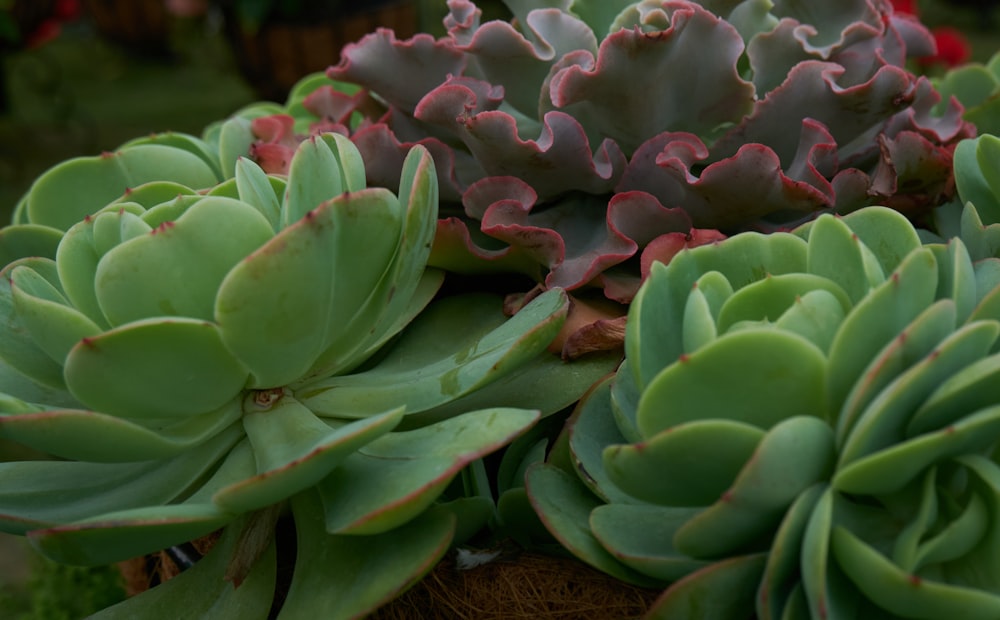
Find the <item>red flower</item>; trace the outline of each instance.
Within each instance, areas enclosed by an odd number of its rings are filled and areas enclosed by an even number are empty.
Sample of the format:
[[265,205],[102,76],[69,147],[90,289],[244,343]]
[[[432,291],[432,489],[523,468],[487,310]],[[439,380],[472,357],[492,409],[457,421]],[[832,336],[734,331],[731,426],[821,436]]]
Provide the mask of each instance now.
[[955,67],[968,61],[972,53],[971,46],[961,32],[951,27],[939,27],[932,30],[938,52],[933,56],[925,57],[918,59],[919,64],[925,66],[941,63],[948,67]]
[[915,0],[892,0],[892,4],[896,13],[916,15],[918,14],[918,12]]

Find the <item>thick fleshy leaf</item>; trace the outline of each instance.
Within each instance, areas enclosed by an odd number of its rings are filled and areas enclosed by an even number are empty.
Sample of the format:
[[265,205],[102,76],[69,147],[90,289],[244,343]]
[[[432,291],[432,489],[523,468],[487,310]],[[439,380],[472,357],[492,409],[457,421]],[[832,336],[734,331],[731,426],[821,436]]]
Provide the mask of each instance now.
[[235,182],[240,200],[251,205],[265,217],[275,232],[280,229],[281,206],[281,197],[275,193],[272,181],[261,168],[248,158],[242,157],[236,161],[235,176]]
[[960,609],[963,618],[982,620],[996,618],[1000,612],[1000,595],[983,590],[950,585],[906,573],[844,527],[835,527],[832,532],[831,549],[835,558],[855,585],[870,599],[880,607],[894,614],[911,618],[933,619],[947,617]]
[[945,299],[930,305],[869,361],[865,371],[851,389],[836,419],[838,442],[842,445],[847,442],[860,418],[876,400],[891,401],[895,396],[892,386],[894,381],[918,364],[927,365],[934,360],[927,358],[955,328],[955,306],[951,300]]
[[286,600],[278,619],[283,620],[311,620],[317,618],[362,618],[399,595],[414,584],[442,558],[452,540],[455,530],[455,517],[447,510],[432,510],[397,528],[380,534],[363,536],[331,535],[326,532],[322,503],[314,492],[308,492],[295,497],[293,506],[298,542],[296,564]]
[[[767,562],[758,591],[756,607],[757,614],[760,620],[779,620],[789,617],[787,609],[794,605],[795,589],[801,587],[798,576],[801,550],[806,527],[815,505],[826,487],[825,483],[820,483],[801,493],[787,511],[775,535],[767,558]],[[802,614],[791,618],[805,618],[808,614]]]
[[[649,438],[666,429],[682,423],[707,418],[718,418],[744,422],[766,429],[789,417],[807,412],[824,417],[826,359],[822,352],[808,341],[794,334],[767,329],[753,328],[728,334],[666,368],[652,381],[642,395],[637,415],[638,426],[644,437]],[[717,389],[720,381],[725,383],[727,390]],[[761,356],[760,351],[769,351],[767,356]]]
[[526,488],[532,505],[547,529],[561,544],[578,558],[596,568],[628,583],[649,587],[660,585],[660,580],[646,576],[623,564],[601,545],[594,535],[589,524],[591,512],[603,503],[590,493],[580,480],[552,465],[536,464],[528,468],[526,479]]
[[176,316],[212,320],[218,288],[232,268],[271,239],[274,233],[266,218],[248,204],[220,197],[206,197],[194,204],[177,221],[165,222],[147,234],[122,243],[104,254],[98,264],[95,276],[95,288],[101,309],[113,325],[158,316]]
[[[755,594],[766,560],[766,554],[758,554],[733,557],[710,565],[691,574],[672,585],[653,605],[646,617],[652,620],[696,620],[710,618],[722,620],[743,620],[752,608]],[[720,597],[720,591],[726,594]]]
[[344,192],[343,174],[337,159],[323,138],[315,137],[302,143],[296,150],[289,167],[289,182],[281,214],[281,227],[285,228],[297,222],[307,213]]
[[666,581],[676,581],[687,575],[708,565],[707,561],[694,559],[677,551],[673,544],[674,534],[681,525],[698,512],[698,508],[681,508],[645,505],[609,504],[596,507],[590,514],[590,524],[594,537],[614,556],[625,565],[648,576]]
[[886,281],[860,302],[845,320],[830,349],[827,386],[830,411],[839,411],[850,391],[875,355],[932,303],[937,287],[937,265],[932,252],[925,248],[910,253]]
[[151,181],[137,186],[128,188],[120,198],[110,203],[104,210],[117,204],[128,203],[134,203],[139,205],[147,211],[163,203],[172,201],[181,196],[194,196],[198,194],[195,190],[180,183],[169,181]]
[[829,477],[833,470],[835,455],[833,432],[826,422],[814,417],[796,416],[777,424],[766,434],[731,485],[714,504],[688,521],[677,531],[674,542],[678,550],[697,558],[722,558],[737,554],[742,550],[766,547],[784,515],[800,493]]
[[[324,504],[327,531],[332,533],[373,534],[384,532],[405,523],[425,510],[440,494],[459,471],[469,463],[509,443],[538,420],[537,411],[495,408],[476,411],[415,430],[391,433],[373,441],[348,458],[318,485]],[[380,480],[381,484],[372,484],[371,480]]]
[[[322,204],[287,228],[231,270],[219,288],[214,311],[225,344],[251,369],[253,386],[266,389],[285,385],[304,376],[319,356],[359,310],[365,298],[386,269],[397,247],[400,227],[397,199],[385,189],[374,188],[340,196]],[[359,264],[357,257],[364,255],[366,259]],[[354,333],[354,339],[365,335]]]
[[26,266],[17,266],[10,273],[10,282],[15,311],[20,321],[27,329],[35,343],[57,363],[63,363],[70,350],[82,339],[99,335],[101,328],[87,317],[70,306],[61,292],[38,273]]
[[516,369],[523,363],[542,353],[561,328],[568,306],[566,295],[562,290],[552,290],[536,298],[506,322],[497,324],[502,315],[499,300],[490,296],[457,296],[445,299],[431,306],[417,318],[383,362],[364,372],[336,377],[311,384],[296,393],[303,403],[317,413],[337,417],[365,416],[405,402],[408,413],[418,413],[468,394]]
[[403,417],[403,407],[332,429],[320,420],[310,411],[289,395],[283,395],[277,403],[246,412],[243,425],[253,449],[257,468],[257,475],[220,490],[212,498],[217,505],[232,512],[245,512],[276,503],[318,482],[357,450],[393,429]]
[[858,236],[853,233],[851,228],[840,219],[825,215],[817,219],[809,231],[808,272],[828,279],[838,284],[848,295],[852,304],[856,303],[868,293],[873,284],[880,283],[871,281],[871,275],[866,267],[865,254],[865,247]]
[[125,419],[97,412],[81,410],[59,409],[27,414],[0,415],[0,437],[4,437],[61,458],[93,462],[128,462],[170,458],[204,442],[236,421],[242,413],[239,401],[235,400],[215,411],[185,419],[167,427],[153,428]]
[[644,389],[660,371],[677,361],[683,352],[683,331],[675,328],[682,320],[687,298],[692,287],[706,272],[717,271],[736,288],[763,278],[768,274],[775,275],[805,271],[807,256],[807,243],[801,239],[789,234],[778,233],[770,235],[743,234],[711,246],[682,251],[672,259],[668,267],[654,262],[646,283],[633,300],[626,329],[626,351],[638,389]]
[[833,486],[844,493],[876,494],[891,493],[901,488],[926,468],[948,457],[977,453],[993,446],[1000,435],[1000,406],[994,406],[969,415],[946,427],[891,446],[860,459],[838,470],[833,479]]
[[28,196],[27,212],[31,222],[65,230],[120,196],[130,187],[157,180],[170,180],[195,189],[207,188],[219,182],[211,167],[199,157],[184,150],[161,145],[136,145],[119,151],[98,156],[71,159],[52,168],[36,180]]
[[173,505],[145,507],[103,514],[97,517],[51,528],[31,531],[28,535],[33,545],[45,556],[60,563],[92,566],[105,565],[148,554],[167,547],[183,543],[206,535],[220,528],[233,519],[234,514],[224,512],[212,504],[179,504]]
[[[510,373],[491,382],[466,395],[420,413],[407,416],[406,423],[421,426],[459,415],[468,411],[493,407],[528,408],[539,410],[543,418],[573,405],[595,384],[613,370],[621,360],[619,352],[609,352],[604,354],[593,353],[567,363],[555,355],[543,353],[523,363]],[[561,386],[557,391],[549,388],[554,385]]]
[[268,615],[274,595],[276,576],[276,559],[274,546],[270,546],[238,588],[225,578],[227,568],[240,543],[241,521],[237,521],[225,529],[222,536],[207,555],[193,567],[158,586],[104,610],[91,617],[94,620],[131,620],[139,617],[149,620],[172,620],[183,614],[189,614],[193,617],[210,618],[221,620],[264,620]]
[[1000,386],[1000,356],[993,355],[970,364],[935,388],[910,418],[907,424],[906,435],[910,437],[944,427],[956,421],[962,416],[1000,401],[1000,393],[996,393]]
[[[5,366],[18,376],[24,376],[32,383],[36,383],[50,389],[61,390],[65,388],[62,367],[40,348],[31,335],[23,320],[15,311],[10,273],[19,266],[25,266],[38,273],[48,274],[47,281],[58,281],[55,266],[50,259],[29,258],[19,260],[6,267],[0,274],[0,325],[3,335],[0,339],[0,354]],[[26,397],[19,393],[11,392],[14,396]]]
[[636,498],[621,490],[616,484],[618,480],[608,474],[602,453],[625,441],[615,423],[610,407],[611,376],[595,386],[578,405],[572,417],[567,421],[565,430],[569,437],[569,448],[575,468],[581,479],[596,495],[609,502],[631,504],[640,502]]
[[310,371],[311,375],[328,375],[335,372],[339,374],[354,367],[368,357],[372,352],[398,333],[429,300],[428,291],[436,290],[434,270],[425,270],[436,228],[438,209],[438,185],[435,181],[435,166],[429,154],[423,147],[416,146],[408,152],[403,162],[399,186],[399,204],[404,211],[398,246],[388,267],[378,280],[359,287],[358,292],[369,294],[356,313],[332,337],[327,349]]
[[211,168],[217,179],[222,180],[223,176],[217,153],[208,143],[195,136],[177,132],[168,131],[156,133],[133,139],[119,146],[119,150],[133,147],[139,145],[161,145],[188,152],[196,156]]
[[[609,477],[618,487],[636,497],[659,505],[676,506],[706,506],[716,501],[731,486],[766,434],[764,430],[746,423],[722,419],[707,419],[688,422],[671,427],[640,443],[610,446],[604,450],[604,463]],[[707,454],[714,454],[712,459],[702,458]]]
[[921,246],[921,242],[917,232],[905,217],[898,211],[884,207],[875,206],[848,213],[840,220],[848,225],[864,246],[870,250],[877,260],[883,273],[887,275],[896,270],[907,255]]
[[185,418],[209,412],[228,402],[240,392],[247,380],[247,370],[226,348],[215,324],[191,319],[173,318],[141,321],[127,324],[92,338],[86,338],[74,347],[66,358],[65,375],[70,391],[91,409],[128,418]]
[[[736,121],[752,110],[754,87],[737,75],[735,59],[743,52],[743,40],[732,26],[696,4],[673,7],[668,27],[658,28],[655,37],[628,27],[608,35],[603,41],[596,59],[591,54],[568,54],[555,64],[546,84],[551,103],[559,109],[570,111],[597,135],[612,137],[627,152],[632,152],[648,137],[664,131],[683,130],[698,134],[707,133],[723,123]],[[706,45],[715,51],[709,56],[702,55],[695,78],[695,67],[682,59],[697,55]],[[627,85],[641,83],[651,73],[660,76],[648,89],[634,89]],[[692,88],[676,89],[677,84],[696,85]]]
[[235,424],[203,444],[168,460],[127,463],[85,463],[69,461],[31,461],[0,463],[0,528],[7,532],[21,534],[31,530],[73,522],[117,511],[168,504],[209,473],[234,445],[242,432]]
[[11,225],[0,229],[0,266],[6,265],[18,259],[34,256],[50,258],[55,258],[57,248],[63,236],[62,231],[56,228],[34,224]]
[[850,309],[851,303],[847,295],[840,286],[825,277],[804,273],[770,276],[744,286],[727,298],[719,310],[717,326],[720,333],[724,333],[737,323],[744,321],[776,321],[803,296],[812,291],[823,290],[837,298],[845,312]]
[[860,415],[858,420],[842,445],[838,459],[838,470],[873,452],[899,444],[906,439],[906,429],[914,410],[927,399],[936,386],[955,375],[961,374],[967,366],[985,357],[1000,332],[1000,324],[992,322],[977,322],[963,327],[941,342],[926,358],[903,373],[883,390]]

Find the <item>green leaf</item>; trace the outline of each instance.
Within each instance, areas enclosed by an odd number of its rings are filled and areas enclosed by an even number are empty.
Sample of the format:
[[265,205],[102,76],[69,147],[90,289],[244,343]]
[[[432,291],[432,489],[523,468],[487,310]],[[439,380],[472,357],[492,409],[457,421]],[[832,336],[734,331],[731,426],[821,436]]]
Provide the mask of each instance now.
[[660,580],[652,578],[626,566],[605,549],[595,537],[589,524],[591,512],[602,504],[583,484],[578,478],[551,465],[539,463],[528,468],[526,479],[526,488],[532,505],[547,529],[563,546],[581,560],[603,572],[623,581],[645,587],[655,587],[661,584]]
[[240,200],[251,205],[265,217],[276,233],[280,228],[281,206],[281,196],[275,193],[275,188],[270,179],[259,166],[250,159],[241,156],[236,163],[235,174],[235,180]]
[[[838,443],[842,445],[848,441],[860,419],[876,400],[880,400],[884,403],[894,395],[893,382],[923,360],[925,365],[928,356],[953,332],[956,312],[954,303],[950,300],[940,300],[925,310],[870,360],[864,372],[852,388],[836,419]],[[979,356],[986,355],[984,350]]]
[[801,588],[799,577],[799,568],[805,531],[811,515],[819,499],[826,487],[826,483],[817,483],[799,495],[787,511],[773,539],[757,595],[756,611],[759,620],[780,620],[787,616],[789,606],[793,608],[796,588]]
[[298,544],[295,569],[286,600],[278,620],[313,620],[317,618],[362,618],[401,594],[432,569],[443,556],[452,540],[455,529],[455,517],[448,511],[428,511],[407,524],[378,535],[364,536],[331,535],[326,533],[322,505],[315,493],[309,492],[296,497],[293,502]]
[[220,528],[233,519],[234,515],[222,511],[212,504],[180,504],[138,508],[106,513],[96,517],[51,528],[31,531],[28,535],[33,545],[46,557],[63,564],[100,566],[137,557],[204,536]]
[[817,219],[810,229],[808,239],[808,272],[826,279],[838,285],[847,295],[851,304],[856,303],[869,292],[872,285],[866,265],[863,245],[859,238],[843,220],[825,213]]
[[69,228],[60,244],[55,258],[58,274],[58,278],[64,289],[66,298],[80,311],[103,328],[110,327],[98,301],[94,284],[94,278],[101,255],[96,248],[94,237],[94,218],[90,217]]
[[73,522],[117,511],[168,504],[208,474],[236,443],[242,433],[238,425],[233,425],[206,442],[169,459],[129,463],[85,463],[69,461],[28,461],[0,463],[0,530],[21,535],[31,530]]
[[777,424],[766,434],[731,485],[714,504],[689,520],[677,531],[674,542],[677,549],[695,558],[722,558],[745,549],[758,549],[766,546],[789,508],[800,494],[818,482],[827,480],[832,472],[836,455],[832,429],[822,420],[809,416],[796,416]]
[[46,172],[36,180],[28,196],[27,212],[30,222],[65,230],[124,194],[127,189],[152,181],[173,181],[194,189],[210,188],[219,181],[209,165],[197,156],[183,150],[161,145],[136,145],[119,151],[98,156],[74,158],[57,165]]
[[833,486],[844,493],[878,494],[890,493],[901,488],[920,473],[925,468],[948,457],[976,453],[994,446],[1000,436],[1000,406],[994,406],[965,417],[953,424],[937,431],[924,434],[861,458],[838,470],[833,479]]
[[365,290],[369,292],[364,304],[344,326],[340,337],[332,340],[323,356],[318,360],[310,374],[323,376],[355,367],[403,327],[398,318],[407,316],[420,296],[419,288],[424,280],[420,275],[425,269],[436,230],[438,211],[438,186],[433,160],[428,152],[420,145],[411,149],[404,161],[400,182],[399,203],[403,210],[402,224],[397,249],[388,268],[376,284],[366,285]]
[[289,167],[287,191],[281,214],[281,227],[286,228],[299,221],[309,212],[343,193],[345,189],[343,174],[337,158],[323,139],[318,136],[313,136],[300,144],[294,154]]
[[888,280],[859,302],[844,321],[830,348],[828,378],[828,411],[839,412],[850,392],[869,364],[883,348],[933,302],[937,284],[937,264],[930,249],[919,249],[908,255]]
[[177,132],[168,131],[153,134],[133,139],[121,145],[118,150],[134,147],[138,145],[161,145],[185,151],[199,158],[211,169],[218,180],[223,178],[218,156],[211,146],[195,136]]
[[910,253],[920,248],[922,244],[918,234],[911,223],[898,211],[886,207],[874,206],[858,210],[844,216],[842,220],[859,239],[863,246],[871,250],[880,265],[883,274],[890,274],[898,268]]
[[1000,332],[1000,324],[993,322],[977,322],[963,327],[944,340],[922,360],[901,374],[875,397],[862,413],[841,447],[837,466],[840,470],[857,460],[877,451],[897,444],[906,438],[906,429],[913,413],[941,383],[961,372],[969,365],[985,357]]
[[764,430],[750,424],[722,419],[707,419],[684,423],[664,430],[642,443],[610,446],[604,450],[603,458],[607,474],[617,487],[637,498],[657,504],[673,506],[706,506],[716,501],[729,488],[766,434]]
[[[568,308],[568,299],[562,289],[554,289],[539,296],[507,321],[496,324],[502,315],[499,300],[491,296],[467,295],[450,297],[433,304],[413,322],[379,364],[364,372],[336,377],[310,384],[298,390],[297,395],[304,404],[319,414],[337,417],[357,417],[405,403],[409,414],[422,412],[466,395],[513,371],[542,353],[561,328]],[[486,331],[491,325],[498,325],[490,331]]]
[[884,556],[843,527],[837,526],[833,528],[831,548],[834,556],[852,581],[866,596],[888,612],[907,617],[934,620],[951,616],[959,609],[963,619],[976,620],[990,620],[1000,617],[1000,595],[986,591],[941,583],[909,574],[893,564]]
[[217,409],[241,392],[247,378],[247,371],[224,346],[217,327],[210,323],[191,319],[175,318],[139,321],[113,329],[93,338],[85,339],[71,350],[65,365],[66,382],[71,392],[90,409],[129,418],[164,418],[173,419],[194,416]]
[[273,600],[277,570],[275,549],[272,544],[237,589],[224,577],[232,555],[239,552],[238,547],[241,522],[237,521],[225,529],[222,536],[205,557],[194,566],[160,585],[91,616],[91,620],[131,620],[139,617],[145,620],[172,620],[184,616],[217,620],[266,620]]
[[689,575],[672,585],[653,605],[645,617],[651,620],[701,620],[709,617],[715,620],[741,620],[747,617],[748,611],[753,607],[755,592],[768,555],[762,553],[726,559],[703,568]]
[[610,394],[611,376],[593,388],[577,406],[573,415],[567,422],[565,427],[569,437],[569,446],[575,469],[583,482],[599,497],[611,503],[638,503],[637,499],[621,490],[617,485],[617,480],[609,475],[605,463],[604,453],[625,441],[617,427],[610,409]]
[[27,414],[0,415],[0,436],[10,439],[60,458],[94,462],[128,462],[169,458],[206,441],[240,418],[242,412],[238,401],[233,401],[215,411],[198,416],[184,419],[170,426],[153,429],[132,421],[96,412],[70,409],[50,410]]
[[824,290],[813,290],[799,297],[795,301],[774,324],[775,328],[797,334],[807,339],[824,352],[828,351],[846,314],[839,300],[832,294]]
[[151,181],[129,189],[118,199],[109,203],[108,207],[124,202],[137,204],[147,211],[163,203],[172,201],[181,196],[193,196],[198,195],[196,191],[185,185],[171,181]]
[[[640,399],[637,417],[639,429],[646,439],[666,429],[685,422],[710,418],[726,419],[745,422],[766,429],[787,418],[805,412],[824,417],[826,359],[820,350],[807,340],[794,334],[763,328],[756,328],[729,333],[665,369],[649,385]],[[727,389],[718,389],[723,383]]]
[[677,551],[673,544],[674,534],[681,525],[698,512],[698,508],[684,508],[661,506],[626,504],[608,504],[594,508],[590,515],[590,525],[594,536],[608,552],[625,565],[645,575],[665,581],[676,581],[693,572],[709,565],[707,561],[694,559]]
[[403,417],[403,407],[332,429],[321,421],[310,411],[289,395],[285,395],[275,404],[265,409],[247,411],[243,419],[243,425],[252,445],[256,464],[256,475],[221,490],[213,496],[213,501],[224,509],[234,512],[245,512],[273,504],[317,483],[359,449],[393,429]]
[[37,345],[56,362],[61,364],[71,349],[84,338],[93,337],[101,332],[101,328],[84,315],[68,305],[67,301],[60,291],[36,271],[26,266],[17,266],[10,273],[10,282],[15,311]]
[[989,406],[1000,401],[1000,356],[993,355],[971,363],[938,385],[913,414],[907,423],[906,436],[910,437],[941,428],[956,421],[964,415]]
[[327,531],[333,533],[370,534],[381,533],[405,523],[425,510],[441,493],[458,472],[469,463],[506,445],[537,421],[538,412],[516,409],[495,408],[472,412],[419,429],[392,433],[380,437],[350,456],[326,478],[318,484],[327,517]]
[[[56,362],[38,346],[22,319],[15,310],[10,273],[21,265],[40,273],[49,275],[45,279],[51,282],[50,277],[55,276],[55,269],[51,259],[29,258],[10,263],[0,274],[0,328],[4,336],[0,339],[0,356],[7,366],[36,383],[47,388],[59,390],[65,389],[62,366]],[[14,396],[22,396],[16,392]]]
[[807,247],[802,239],[786,233],[767,235],[748,233],[732,237],[722,242],[682,251],[666,266],[655,262],[649,276],[632,303],[626,328],[626,352],[639,389],[643,390],[661,370],[678,360],[683,351],[682,319],[688,296],[694,284],[706,273],[716,271],[726,278],[735,290],[771,275],[805,272]]
[[[399,225],[396,198],[387,190],[374,188],[338,197],[321,205],[284,230],[231,270],[219,288],[215,309],[215,316],[226,344],[251,370],[253,387],[261,388],[279,387],[304,377],[317,358],[351,321],[389,263],[398,243]],[[366,334],[353,333],[351,338],[362,339]]]
[[744,321],[776,321],[803,296],[811,291],[824,290],[838,299],[845,313],[851,309],[851,303],[845,292],[834,282],[824,277],[803,273],[770,276],[741,288],[726,300],[719,313],[718,326],[719,333],[726,333],[734,324]]
[[927,246],[934,251],[938,263],[939,271],[937,298],[948,298],[954,300],[957,308],[957,325],[961,325],[967,321],[977,303],[977,284],[975,270],[967,249],[960,239],[950,239],[946,246],[936,245]]
[[0,268],[18,259],[33,256],[55,259],[57,248],[63,236],[63,232],[56,228],[34,224],[21,224],[3,227],[0,231]]
[[217,291],[231,269],[273,238],[273,231],[263,216],[245,203],[219,197],[206,197],[194,204],[177,221],[164,223],[149,233],[129,240],[109,250],[99,261],[95,277],[95,286],[100,307],[113,325],[159,316],[176,316],[213,320]]
[[218,137],[218,148],[220,164],[224,179],[233,178],[240,158],[249,156],[251,147],[257,138],[252,132],[250,119],[234,116],[222,123]]

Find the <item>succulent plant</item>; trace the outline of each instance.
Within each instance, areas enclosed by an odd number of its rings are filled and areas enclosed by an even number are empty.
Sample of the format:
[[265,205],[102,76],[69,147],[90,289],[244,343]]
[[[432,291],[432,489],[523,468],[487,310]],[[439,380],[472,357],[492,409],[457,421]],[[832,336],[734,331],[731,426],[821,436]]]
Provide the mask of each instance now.
[[[549,290],[507,320],[498,295],[468,294],[435,298],[445,274],[425,267],[437,221],[437,185],[433,160],[422,146],[408,153],[396,193],[366,184],[364,164],[354,144],[339,134],[319,134],[297,146],[286,176],[269,176],[248,158],[229,157],[243,150],[238,124],[223,125],[207,141],[178,134],[138,140],[113,154],[67,161],[40,177],[17,210],[15,224],[0,233],[5,262],[0,285],[0,437],[40,450],[58,460],[0,462],[0,530],[25,535],[48,557],[70,564],[105,564],[181,543],[226,527],[220,551],[193,570],[214,575],[188,603],[242,616],[246,599],[270,601],[274,595],[274,527],[288,504],[297,527],[299,564],[281,617],[312,617],[334,608],[340,618],[367,613],[418,579],[452,543],[483,526],[493,512],[489,486],[471,484],[480,457],[506,444],[546,415],[569,405],[615,362],[607,357],[569,366],[545,351],[566,317],[566,293]],[[148,617],[158,605],[164,617],[177,617],[179,607],[162,608],[164,596],[183,606],[188,591],[174,586],[110,609],[107,617]],[[471,494],[448,490],[459,473]],[[538,381],[560,386],[541,394],[531,390]],[[352,586],[359,578],[371,578],[366,589]],[[318,579],[326,584],[319,594],[309,584]],[[270,605],[253,605],[264,618]],[[243,584],[234,592],[225,579]]]
[[514,20],[480,22],[480,10],[469,0],[450,0],[446,38],[421,35],[398,41],[390,30],[379,30],[346,47],[328,77],[365,88],[359,93],[343,93],[325,84],[284,121],[259,118],[259,151],[278,169],[308,124],[350,135],[366,160],[370,181],[392,188],[404,153],[414,144],[425,145],[436,161],[444,206],[430,264],[456,270],[517,271],[567,291],[597,285],[612,299],[628,302],[653,259],[666,262],[675,252],[740,230],[788,227],[826,211],[846,213],[866,205],[885,204],[915,216],[949,198],[951,152],[957,141],[974,134],[954,100],[943,104],[929,81],[904,69],[906,58],[930,53],[933,39],[912,16],[894,15],[889,1],[865,0],[844,3],[796,2],[587,1],[509,1]]
[[943,97],[955,97],[965,108],[964,119],[976,125],[979,133],[995,135],[1000,133],[1000,82],[1000,52],[985,63],[967,63],[950,70],[942,76],[932,80]]
[[1000,467],[992,458],[1000,441],[1000,305],[1000,258],[973,261],[961,239],[926,246],[903,215],[883,207],[869,207],[840,218],[827,214],[791,233],[741,233],[717,244],[681,251],[668,265],[656,264],[629,310],[625,363],[582,402],[549,461],[528,468],[527,493],[547,528],[578,557],[624,580],[648,585],[670,584],[651,611],[649,618],[746,618],[753,608],[759,618],[943,618],[959,609],[964,618],[994,618],[1000,616],[1000,568],[995,551],[1000,540]]

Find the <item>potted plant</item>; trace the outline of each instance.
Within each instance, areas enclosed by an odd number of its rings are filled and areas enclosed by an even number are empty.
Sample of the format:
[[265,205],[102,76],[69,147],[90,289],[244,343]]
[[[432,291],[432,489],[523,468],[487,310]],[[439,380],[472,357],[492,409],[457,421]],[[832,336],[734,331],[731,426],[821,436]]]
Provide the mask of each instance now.
[[[888,1],[695,3],[682,0],[511,2],[512,21],[487,21],[469,0],[449,0],[445,37],[400,37],[382,28],[345,47],[338,64],[295,85],[285,103],[253,104],[196,136],[165,134],[134,140],[114,153],[64,163],[39,178],[0,236],[3,323],[0,434],[63,460],[0,465],[0,522],[63,562],[109,562],[222,531],[208,555],[176,578],[103,613],[106,618],[189,612],[355,618],[372,612],[418,581],[454,546],[479,532],[529,548],[561,547],[619,581],[666,591],[650,612],[655,617],[697,617],[708,604],[722,617],[821,617],[834,607],[849,617],[876,609],[904,617],[960,599],[990,617],[997,578],[986,555],[996,530],[992,377],[996,279],[993,174],[985,165],[996,144],[976,135],[957,100],[943,101],[930,80],[907,71],[906,60],[933,51],[931,35],[913,18],[894,14]],[[927,581],[915,606],[900,595],[912,575]],[[582,398],[564,430],[566,408]]]

